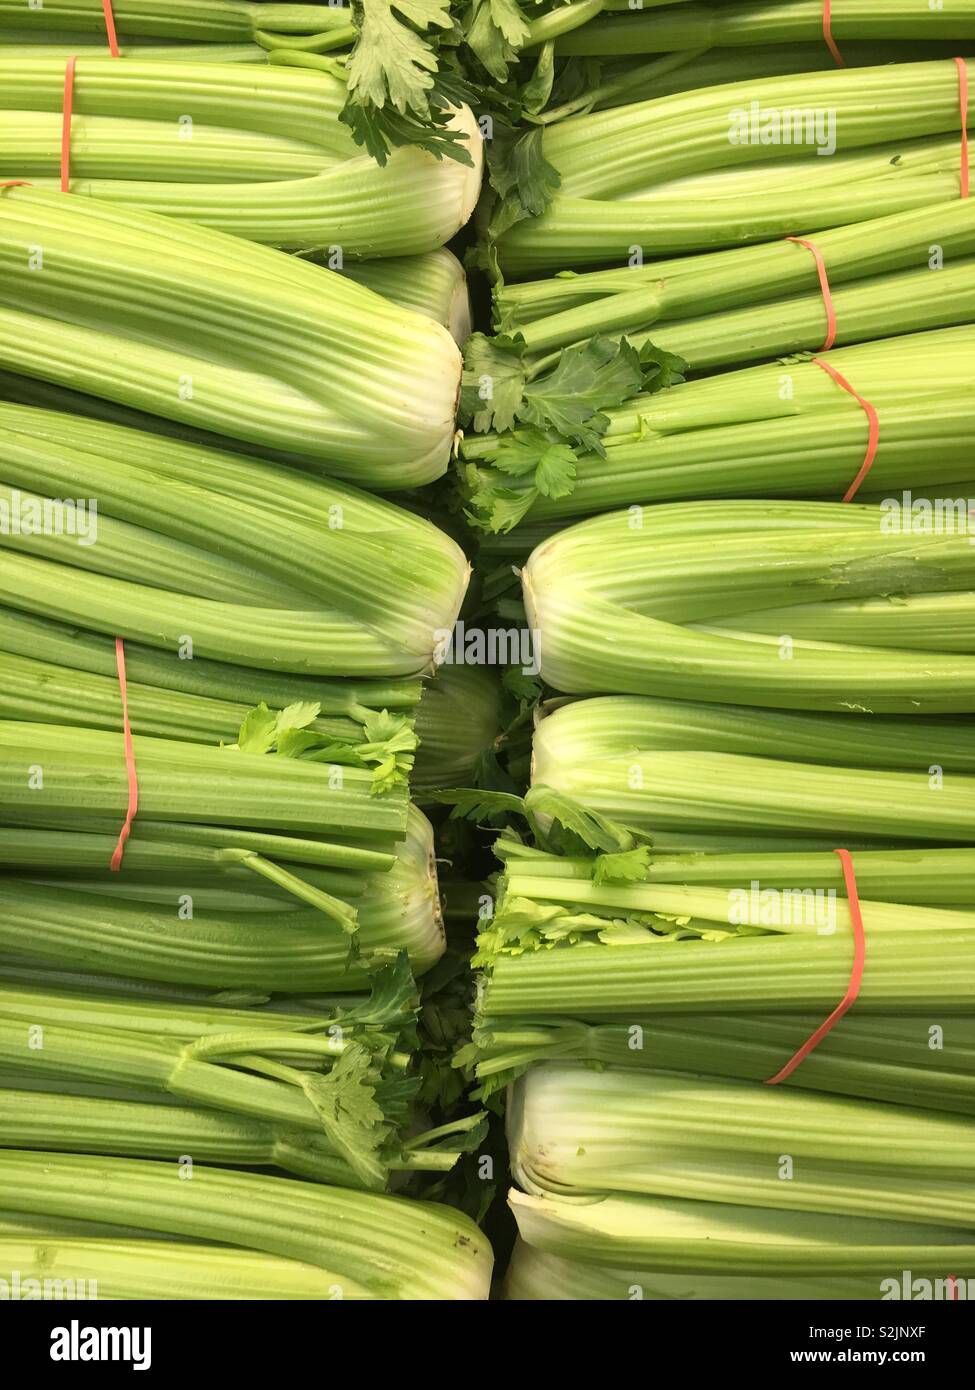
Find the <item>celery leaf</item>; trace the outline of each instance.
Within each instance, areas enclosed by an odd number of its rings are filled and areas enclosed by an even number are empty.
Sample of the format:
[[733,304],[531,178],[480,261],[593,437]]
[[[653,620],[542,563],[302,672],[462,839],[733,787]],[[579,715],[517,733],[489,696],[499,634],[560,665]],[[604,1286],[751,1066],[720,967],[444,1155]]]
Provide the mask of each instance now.
[[610,883],[641,882],[646,880],[651,850],[648,846],[640,846],[628,851],[601,854],[595,859],[593,867],[593,882],[598,885]]
[[620,404],[639,392],[643,383],[643,373],[638,352],[623,338],[618,341],[605,337],[596,337],[562,350],[558,363],[551,370],[525,387],[524,404],[519,413],[525,421],[543,428],[552,428],[560,435],[604,456],[605,452],[600,439],[609,423],[600,410]]
[[[584,854],[586,849],[612,853],[634,849],[635,835],[625,827],[590,809],[551,787],[538,783],[529,789],[524,800],[524,807],[541,840],[548,843],[553,848],[571,855]],[[543,832],[538,824],[539,817],[551,823]]]
[[236,746],[241,752],[260,754],[269,753],[274,746],[276,738],[277,717],[263,702],[247,713],[240,727]]
[[375,1071],[372,1058],[360,1044],[352,1042],[345,1049],[329,1072],[325,1076],[303,1075],[302,1089],[316,1110],[326,1134],[335,1148],[367,1186],[379,1190],[385,1187],[386,1171],[378,1153],[388,1133],[383,1110],[376,1102],[374,1085]]
[[466,18],[466,42],[491,77],[502,83],[508,78],[508,65],[516,60],[518,52],[528,38],[529,27],[516,0],[474,0]]

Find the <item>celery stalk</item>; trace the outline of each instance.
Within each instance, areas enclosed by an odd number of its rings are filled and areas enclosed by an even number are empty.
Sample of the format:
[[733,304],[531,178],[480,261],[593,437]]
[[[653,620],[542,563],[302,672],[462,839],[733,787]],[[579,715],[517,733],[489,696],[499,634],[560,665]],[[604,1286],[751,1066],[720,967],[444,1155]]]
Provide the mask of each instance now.
[[457,1212],[432,1204],[197,1166],[192,1182],[177,1182],[173,1165],[145,1161],[7,1150],[0,1153],[0,1184],[5,1192],[16,1192],[16,1211],[107,1222],[225,1243],[311,1264],[334,1275],[334,1297],[342,1298],[348,1279],[351,1298],[364,1286],[375,1297],[387,1299],[486,1299],[493,1260],[488,1245],[472,1222]]

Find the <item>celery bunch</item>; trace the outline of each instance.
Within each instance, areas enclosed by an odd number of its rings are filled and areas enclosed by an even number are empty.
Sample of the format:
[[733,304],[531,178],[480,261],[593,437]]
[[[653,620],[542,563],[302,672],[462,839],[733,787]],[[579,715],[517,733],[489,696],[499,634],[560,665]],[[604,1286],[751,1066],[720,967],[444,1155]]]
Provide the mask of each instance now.
[[0,351],[9,370],[294,458],[339,477],[376,489],[408,488],[433,480],[445,471],[452,441],[461,362],[455,343],[445,329],[322,267],[209,229],[38,188],[0,189]]

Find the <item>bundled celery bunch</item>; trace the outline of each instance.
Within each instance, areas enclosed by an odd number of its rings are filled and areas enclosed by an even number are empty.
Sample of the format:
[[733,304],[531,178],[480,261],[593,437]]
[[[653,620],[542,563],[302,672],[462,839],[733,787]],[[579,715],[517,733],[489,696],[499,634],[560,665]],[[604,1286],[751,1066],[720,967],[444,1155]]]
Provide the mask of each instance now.
[[454,409],[461,373],[460,355],[449,333],[428,317],[396,306],[359,284],[307,261],[169,218],[110,207],[84,198],[19,187],[0,191],[0,344],[5,365],[16,372],[298,460],[349,481],[383,490],[410,488],[437,478],[446,470],[454,431]]
[[[5,459],[0,468],[7,525],[1,537],[2,601],[24,613],[127,639],[166,654],[133,669],[133,680],[189,692],[245,703],[282,694],[288,701],[312,696],[317,686],[309,677],[326,676],[319,701],[328,712],[342,712],[339,677],[362,681],[367,700],[369,679],[420,675],[431,668],[439,631],[452,625],[466,587],[469,566],[458,546],[426,521],[400,508],[342,485],[259,461],[36,409],[0,404]],[[25,636],[9,649],[104,675],[91,639],[52,630],[49,638]],[[201,681],[192,676],[197,657],[242,670],[224,681],[210,665]],[[224,738],[239,722],[230,710],[211,730]],[[268,691],[255,691],[254,667],[270,672]]]
[[[384,0],[378,5],[251,3],[243,0],[120,0],[113,10],[120,57],[227,65],[264,63],[312,69],[320,96],[327,93],[325,115],[333,136],[327,145],[358,143],[382,166],[403,145],[475,169],[480,159],[471,142],[477,127],[457,109],[472,92],[454,56],[461,35],[447,0],[422,8],[397,6]],[[0,49],[21,62],[61,60],[80,51],[93,57],[107,52],[109,38],[102,0],[50,0],[27,11],[19,0],[0,0]],[[250,129],[254,102],[244,99],[238,106],[242,130]],[[250,97],[273,90],[275,80],[256,75]],[[312,146],[321,149],[322,129],[305,127],[304,134]],[[270,133],[280,133],[281,108],[271,118]],[[294,93],[296,117],[300,85],[285,89]],[[431,166],[422,162],[411,165],[420,174]],[[178,74],[170,72],[167,84],[179,84]],[[231,88],[239,80],[228,74]],[[475,185],[468,211],[476,198]]]
[[542,676],[556,689],[572,693],[627,693],[845,712],[931,714],[972,712],[975,670],[971,621],[975,564],[964,507],[920,526],[898,505],[894,525],[886,508],[818,502],[742,501],[666,505],[604,514],[559,533],[535,549],[522,574],[529,625],[540,633]]
[[[385,1190],[392,1173],[449,1172],[462,1152],[480,1140],[481,1118],[477,1113],[425,1132],[414,1109],[420,1089],[415,1021],[418,1000],[406,953],[388,953],[373,968],[368,997],[292,996],[266,1010],[259,994],[230,991],[213,995],[211,1004],[172,1003],[118,980],[106,990],[81,976],[53,989],[37,971],[37,984],[5,985],[0,991],[0,1078],[4,1146],[169,1158],[190,1154],[203,1161],[246,1166],[270,1165],[333,1185]],[[29,1047],[23,1039],[30,1028],[42,1029],[43,1047]]]
[[637,249],[644,256],[710,249],[825,229],[955,198],[959,195],[959,71],[954,61],[946,60],[763,78],[679,93],[567,119],[544,128],[534,199],[515,190],[491,220],[505,277],[611,263],[625,265]]
[[625,1194],[592,1197],[586,1201],[555,1195],[536,1197],[512,1189],[509,1199],[522,1239],[535,1250],[585,1264],[584,1279],[596,1278],[604,1265],[644,1271],[631,1297],[643,1287],[653,1288],[659,1275],[677,1276],[663,1285],[693,1291],[696,1297],[712,1297],[713,1279],[736,1280],[746,1297],[754,1297],[755,1282],[776,1278],[785,1289],[797,1277],[800,1281],[795,1297],[803,1297],[813,1280],[813,1287],[835,1287],[834,1297],[866,1296],[877,1300],[890,1290],[891,1271],[907,1270],[930,1285],[939,1284],[939,1298],[951,1298],[952,1280],[968,1279],[975,1264],[975,1242],[969,1227],[733,1205],[727,1201],[727,1184],[718,1201],[688,1200]]
[[[22,1150],[0,1151],[0,1179],[4,1193],[16,1193],[16,1216],[3,1219],[0,1261],[10,1257],[25,1274],[43,1260],[44,1274],[97,1277],[101,1296],[238,1298],[256,1296],[367,1300],[484,1300],[488,1294],[492,1264],[491,1248],[473,1223],[457,1212],[433,1204],[197,1165],[189,1182],[174,1182],[172,1163]],[[159,1289],[171,1273],[177,1283]],[[153,1232],[178,1238],[159,1242]]]
[[[326,245],[351,258],[413,254],[438,249],[467,222],[478,196],[481,172],[480,132],[468,107],[457,108],[449,127],[465,160],[436,158],[429,150],[397,149],[382,168],[339,120],[348,89],[341,77],[288,67],[153,61],[117,62],[107,55],[84,56],[78,61],[75,87],[70,192],[132,209],[164,214],[289,250]],[[58,188],[61,154],[60,96],[64,77],[64,61],[47,55],[7,58],[0,49],[0,178],[23,178],[41,187]]]
[[971,1204],[972,1120],[927,1111],[664,1072],[649,1073],[555,1064],[533,1068],[517,1085],[507,1115],[513,1170],[524,1192],[511,1193],[523,1239],[547,1253],[668,1273],[716,1275],[743,1280],[757,1274],[810,1277],[832,1273],[860,1280],[903,1267],[942,1279],[968,1277],[975,1268]]
[[[972,486],[972,363],[975,358],[975,331],[967,325],[883,339],[820,353],[816,363],[801,355],[687,382],[681,379],[687,364],[653,347],[598,336],[562,350],[557,362],[532,381],[517,353],[510,397],[495,393],[493,406],[477,409],[474,379],[483,352],[494,362],[498,349],[475,337],[469,345],[466,395],[473,422],[489,430],[465,435],[461,448],[461,485],[475,523],[485,531],[503,533],[522,525],[554,531],[558,522],[618,507],[696,499],[745,497],[842,499],[860,475],[870,431],[862,407],[817,361],[840,373],[875,408],[880,428],[874,463],[856,489],[856,502],[902,502],[905,489],[927,511],[962,498],[955,524],[963,527]],[[722,341],[734,355],[751,356],[756,339],[753,326],[740,323],[727,339],[724,328],[742,316],[733,310],[688,321],[690,331]],[[825,317],[820,294],[777,304],[767,324],[771,338],[787,323],[791,307],[805,302],[813,343]],[[577,376],[592,387],[566,401],[562,388]],[[948,317],[967,317],[967,289],[947,309]],[[937,364],[933,376],[917,373],[918,354]],[[938,298],[938,273],[924,270],[924,286]],[[895,319],[875,319],[872,331],[888,331]],[[600,374],[612,366],[608,388]],[[774,342],[755,355],[775,352]]]
[[[113,844],[111,835],[0,826],[4,915],[0,936],[0,953],[37,966],[101,973],[123,979],[225,990],[246,990],[299,995],[360,990],[369,984],[368,964],[383,952],[406,950],[415,975],[422,975],[439,960],[445,949],[431,826],[420,810],[410,807],[404,838],[393,845],[387,869],[385,853],[363,850],[358,853],[380,861],[375,869],[302,866],[294,877],[239,850],[166,842],[167,826],[147,830],[138,823],[118,874],[108,870]],[[266,870],[259,884],[253,873],[255,863]],[[357,948],[350,959],[350,933]],[[353,864],[358,852],[348,848]]]

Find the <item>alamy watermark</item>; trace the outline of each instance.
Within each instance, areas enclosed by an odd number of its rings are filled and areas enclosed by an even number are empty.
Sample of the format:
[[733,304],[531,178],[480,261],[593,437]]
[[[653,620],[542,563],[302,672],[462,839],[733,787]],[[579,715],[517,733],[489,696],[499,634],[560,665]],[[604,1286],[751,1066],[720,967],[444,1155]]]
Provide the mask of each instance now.
[[538,675],[540,671],[541,653],[541,634],[537,629],[521,628],[468,628],[460,619],[452,628],[437,629],[434,634],[435,645],[433,658],[435,665],[520,666],[524,675]]
[[899,497],[884,498],[879,505],[881,533],[899,535],[975,535],[975,498],[940,498],[914,497],[910,491],[903,491]]
[[818,156],[829,156],[836,152],[836,108],[816,107],[790,108],[762,107],[756,99],[746,107],[735,108],[728,113],[729,124],[728,141],[736,145],[814,145]]
[[13,537],[24,536],[72,537],[82,546],[93,545],[97,539],[98,504],[95,498],[59,499],[26,494],[14,487],[8,497],[0,497],[0,534]]
[[933,1279],[914,1276],[911,1270],[903,1270],[898,1276],[881,1279],[880,1285],[881,1301],[899,1300],[908,1301],[967,1301],[975,1299],[975,1279],[950,1276]]
[[7,1277],[0,1276],[0,1301],[57,1301],[98,1300],[97,1280],[84,1278],[58,1278],[48,1277],[40,1278],[23,1274],[20,1270],[12,1269]]
[[780,927],[814,927],[818,934],[827,935],[836,932],[836,890],[832,888],[763,888],[758,880],[752,880],[747,888],[728,889],[728,921],[730,925],[746,925]]

